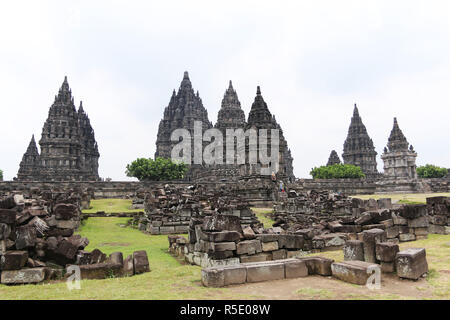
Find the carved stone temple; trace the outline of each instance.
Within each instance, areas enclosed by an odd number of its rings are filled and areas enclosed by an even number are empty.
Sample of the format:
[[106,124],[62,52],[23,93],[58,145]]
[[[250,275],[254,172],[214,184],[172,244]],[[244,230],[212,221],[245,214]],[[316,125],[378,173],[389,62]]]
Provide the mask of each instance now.
[[[214,127],[222,132],[224,145],[226,141],[226,129],[241,129],[245,131],[250,128],[261,129],[280,129],[280,158],[278,175],[284,178],[294,179],[291,154],[283,135],[281,128],[269,110],[261,95],[259,87],[247,121],[236,91],[230,81],[223,98],[221,108],[218,113],[218,118]],[[195,94],[187,72],[185,72],[178,93],[173,92],[169,105],[165,108],[163,118],[160,123],[157,136],[155,157],[171,158],[171,151],[176,142],[170,142],[170,135],[175,129],[184,128],[189,130],[193,140],[194,121],[201,121],[203,132],[213,127],[209,120],[207,111],[204,107],[198,93]],[[223,164],[212,164],[192,165],[187,175],[189,180],[204,181],[235,180],[244,176],[257,174],[258,164],[252,166],[237,163],[237,156],[238,148],[244,148],[247,159],[249,147],[247,138],[245,144],[240,147],[235,140],[235,156],[233,164],[226,164],[226,151],[224,147]],[[207,146],[210,142],[204,142],[203,147]],[[192,147],[192,154],[195,149]]]
[[417,178],[416,167],[416,160],[417,154],[414,150],[413,146],[409,144],[401,129],[400,129],[396,118],[394,118],[394,125],[389,137],[387,147],[384,148],[384,152],[381,157],[384,163],[384,176],[388,178],[408,178],[415,179]]
[[327,166],[331,166],[337,164],[341,164],[341,161],[336,151],[334,150],[332,150],[329,157],[327,164]]
[[43,127],[41,138],[39,142],[41,153],[39,154],[35,140],[33,136],[20,164],[17,180],[22,181],[99,181],[98,166],[99,152],[93,129],[88,116],[85,112],[81,102],[77,111],[74,103],[74,99],[66,77],[49,111],[48,117]]
[[360,167],[367,178],[373,178],[378,176],[376,157],[377,153],[372,140],[369,136],[360,116],[357,107],[355,103],[353,115],[349,128],[347,137],[344,144],[344,150],[342,157],[345,164],[351,164]]

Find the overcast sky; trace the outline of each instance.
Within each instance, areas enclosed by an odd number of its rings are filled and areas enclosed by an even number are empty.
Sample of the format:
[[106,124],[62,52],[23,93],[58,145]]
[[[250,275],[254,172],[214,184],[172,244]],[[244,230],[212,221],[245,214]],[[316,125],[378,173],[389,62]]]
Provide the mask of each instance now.
[[215,124],[223,95],[231,79],[247,116],[259,85],[265,100],[283,129],[294,158],[294,169],[297,177],[309,177],[311,167],[325,164],[332,148],[341,156],[354,104],[358,103],[360,114],[378,153],[378,170],[383,171],[381,155],[396,116],[405,135],[418,153],[417,165],[429,163],[450,168],[449,128],[450,119],[450,3],[446,1],[260,1],[107,1],[3,1],[0,6],[0,166],[7,181],[16,176],[22,156],[33,133],[38,141],[51,104],[66,74],[77,104],[81,99],[93,126],[101,155],[99,173],[104,178],[126,181],[125,165],[138,157],[154,157],[157,128],[173,89],[178,89],[184,71],[188,71],[195,90],[199,91],[210,120]]

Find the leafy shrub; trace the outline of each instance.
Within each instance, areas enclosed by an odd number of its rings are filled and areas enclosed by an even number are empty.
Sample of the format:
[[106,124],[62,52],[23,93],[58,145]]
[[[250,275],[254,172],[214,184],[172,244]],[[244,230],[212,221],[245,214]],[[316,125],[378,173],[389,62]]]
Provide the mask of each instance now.
[[139,158],[134,161],[126,166],[126,175],[130,177],[135,177],[141,181],[145,180],[156,181],[163,181],[174,180],[183,178],[187,170],[187,165],[183,163],[178,163],[174,162],[170,159],[162,158],[158,157],[156,160],[144,158]]
[[440,178],[445,177],[448,173],[448,169],[429,164],[426,164],[428,165],[418,167],[417,169],[417,173],[420,178]]
[[0,181],[4,180],[3,179],[3,172],[0,168]]
[[331,179],[352,178],[356,179],[359,178],[364,178],[365,176],[360,167],[348,164],[333,164],[335,165],[317,167],[313,168],[310,173],[314,179]]

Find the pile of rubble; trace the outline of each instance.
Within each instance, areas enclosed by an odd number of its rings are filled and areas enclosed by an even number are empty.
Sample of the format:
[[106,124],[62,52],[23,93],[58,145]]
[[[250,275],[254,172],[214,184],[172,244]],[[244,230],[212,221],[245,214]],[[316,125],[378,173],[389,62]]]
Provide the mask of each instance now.
[[[209,190],[202,186],[178,187],[167,185],[165,187],[147,191],[147,192],[140,191],[136,198],[140,199],[144,198],[145,210],[145,215],[142,217],[136,217],[132,223],[133,225],[137,225],[139,229],[155,235],[160,234],[177,234],[188,233],[189,229],[189,223],[192,218],[204,217],[209,216],[217,212],[225,214],[231,214],[239,218],[243,226],[255,225],[259,223],[255,215],[250,209],[250,204],[239,197],[228,193],[224,190],[218,189]],[[136,203],[141,201],[136,199]]]
[[427,203],[427,210],[428,212],[430,225],[429,226],[429,232],[436,234],[450,234],[450,197],[431,197],[426,199]]
[[[74,231],[80,226],[81,214],[81,196],[75,192],[43,192],[39,195],[33,193],[33,198],[19,194],[15,194],[0,198],[0,261],[1,283],[8,284],[39,283],[45,280],[62,278],[65,273],[65,268],[73,264],[80,266],[82,278],[104,278],[108,276],[136,273],[135,270],[142,270],[141,264],[146,264],[148,269],[148,260],[145,252],[141,253],[137,252],[123,261],[121,253],[111,254],[109,258],[97,248],[91,252],[83,250],[89,244],[89,240],[78,235],[74,235]],[[145,258],[141,257],[145,254]]]

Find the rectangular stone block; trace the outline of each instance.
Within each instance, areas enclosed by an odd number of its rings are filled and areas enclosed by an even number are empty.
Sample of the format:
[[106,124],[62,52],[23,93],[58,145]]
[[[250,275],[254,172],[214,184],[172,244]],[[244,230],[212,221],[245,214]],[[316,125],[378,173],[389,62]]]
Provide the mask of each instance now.
[[334,263],[331,265],[332,273],[333,277],[349,283],[360,285],[365,285],[368,279],[372,273],[369,268],[378,268],[377,264],[361,261],[346,261],[339,263]]
[[135,251],[133,254],[134,274],[138,274],[148,272],[150,271],[150,268],[148,259],[147,254],[145,250],[141,250],[139,251]]
[[280,249],[303,249],[304,239],[302,235],[280,235],[278,239],[278,245]]
[[398,214],[394,214],[393,212],[392,216],[392,220],[393,218],[394,225],[407,225],[408,222],[407,219],[404,218]]
[[308,275],[312,275],[316,274],[324,276],[328,276],[332,275],[331,265],[334,261],[334,260],[318,256],[314,256],[312,257],[306,257],[296,258],[298,259],[305,262],[306,265],[308,269]]
[[275,262],[268,262],[264,263],[244,264],[247,269],[247,282],[250,283],[265,281],[279,280],[285,278],[285,268],[284,264]]
[[263,242],[262,245],[262,251],[265,252],[278,250],[278,242],[276,241],[272,241],[274,242]]
[[415,228],[428,227],[429,223],[428,218],[427,216],[423,216],[417,218],[408,220],[408,226],[411,228]]
[[81,276],[81,280],[92,279],[105,279],[109,278],[122,276],[123,269],[123,265],[115,263],[107,262],[92,264],[87,265],[83,265],[77,266],[80,268]]
[[236,250],[238,255],[242,255],[244,254],[251,255],[262,252],[262,246],[260,241],[258,240],[246,240],[238,243],[237,246]]
[[422,227],[418,228],[414,228],[414,231],[413,229],[415,236],[416,234],[416,239],[418,235],[419,236],[427,236],[428,234],[428,227]]
[[277,260],[286,259],[287,257],[287,251],[284,249],[278,249],[280,250],[272,251],[272,258],[273,260]]
[[175,232],[175,227],[173,226],[162,226],[159,228],[160,234],[174,234]]
[[0,270],[6,271],[7,270],[18,270],[25,266],[26,263],[28,259],[28,252],[26,251],[8,251],[2,255],[0,255]]
[[402,242],[413,241],[417,238],[416,237],[414,234],[406,233],[404,234],[400,234],[399,236],[399,240]]
[[343,250],[344,252],[344,260],[347,261],[353,261],[355,260],[364,261],[364,245],[362,241],[356,240],[348,240],[344,246]]
[[240,240],[240,233],[235,231],[210,232],[204,232],[200,233],[200,239],[205,241],[212,242],[236,242]]
[[402,278],[417,280],[424,274],[428,272],[428,266],[426,258],[426,250],[423,248],[410,248],[403,251],[398,252],[396,256],[396,265],[397,275]]
[[185,225],[177,225],[179,226],[175,226],[175,232],[178,233],[188,233],[189,229],[189,226]]
[[15,210],[5,209],[0,209],[0,223],[11,225],[15,223],[16,216],[16,212]]
[[308,275],[308,270],[305,262],[297,259],[297,260],[285,262],[285,278],[288,279],[303,277],[309,276]]
[[1,271],[1,283],[9,285],[14,284],[14,285],[21,284],[26,284],[39,283],[45,280],[47,272],[47,268],[39,268],[25,269],[17,270]]
[[376,243],[385,242],[386,242],[387,239],[385,231],[380,229],[370,229],[372,230],[363,231],[364,254],[364,261],[372,263],[376,263]]
[[227,266],[223,267],[224,277],[224,284],[225,286],[232,285],[236,285],[245,283],[247,278],[247,269],[245,266],[239,265],[234,265],[232,266]]
[[386,235],[388,239],[390,239],[395,238],[399,236],[399,226],[395,225],[394,226],[387,228],[386,229]]
[[274,260],[273,259],[272,255],[273,254],[264,252],[265,253],[261,253],[252,255],[242,255],[238,258],[240,259],[240,263],[249,263],[262,262]]
[[382,243],[377,243],[376,246],[376,256],[377,260],[384,262],[394,262],[395,260],[396,255],[399,251],[399,246],[395,244],[388,242],[384,242]]
[[428,233],[433,234],[440,234],[445,235],[446,233],[446,226],[443,226],[430,224],[428,228]]
[[225,285],[225,279],[223,269],[219,268],[206,268],[201,270],[202,278],[202,282],[203,286],[208,287],[224,287]]
[[288,259],[301,257],[305,255],[305,252],[301,250],[287,250],[286,253],[286,258]]

